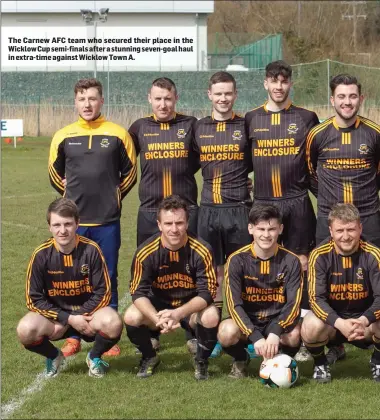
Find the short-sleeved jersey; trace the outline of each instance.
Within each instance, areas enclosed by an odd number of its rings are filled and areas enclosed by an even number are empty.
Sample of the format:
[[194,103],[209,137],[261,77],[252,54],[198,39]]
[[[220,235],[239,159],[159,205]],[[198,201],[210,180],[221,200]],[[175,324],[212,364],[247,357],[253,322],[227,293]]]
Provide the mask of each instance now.
[[339,317],[344,319],[353,318],[358,318],[363,315],[372,323],[380,320],[380,249],[367,242],[360,241],[359,250],[348,256],[343,256],[337,253],[332,239],[328,237],[320,246],[313,250],[309,257],[308,288],[310,306],[316,316],[333,327]]
[[309,187],[309,177],[305,158],[306,138],[310,129],[319,123],[317,115],[313,112],[291,104],[286,108],[276,113],[268,110],[265,104],[247,113],[245,117],[247,134],[251,145],[254,176],[254,197],[258,199],[278,199],[295,197],[306,194]]
[[132,262],[131,271],[130,293],[133,301],[141,297],[155,297],[173,307],[178,307],[184,304],[196,296],[202,297],[208,304],[212,303],[216,295],[217,284],[216,279],[214,258],[210,246],[205,242],[190,234],[185,245],[176,251],[172,251],[162,246],[161,234],[159,233],[146,240],[136,251]]
[[[123,127],[108,121],[101,116],[93,121],[86,121],[81,118],[76,122],[65,127],[55,134],[51,143],[49,159],[49,176],[52,186],[62,195],[74,201],[78,207],[80,218],[80,224],[89,226],[109,223],[120,219],[121,213],[121,201],[135,184],[137,178],[136,155],[131,137]],[[67,179],[65,187],[62,179]]]
[[177,113],[173,119],[165,123],[158,121],[154,114],[135,121],[130,127],[129,132],[135,144],[136,153],[140,155],[141,176],[139,188],[140,207],[156,209],[162,199],[172,194],[176,194],[180,196],[192,205],[197,205],[197,186],[194,175],[199,168],[199,161],[193,149],[193,142],[195,117],[182,115]]
[[203,182],[203,187],[201,197],[201,204],[217,204],[247,202],[252,202],[247,187],[247,180],[249,172],[251,172],[251,165],[250,150],[247,141],[245,130],[244,118],[238,115],[233,113],[231,119],[224,121],[217,121],[212,116],[206,117],[198,121],[195,125],[195,137],[196,149],[200,157],[200,162],[202,170]]
[[317,186],[317,196],[318,214],[326,217],[333,206],[336,202],[353,203],[358,209],[362,217],[376,213],[380,207],[380,203],[378,193],[379,189],[380,137],[380,126],[359,115],[354,125],[347,128],[340,128],[333,117],[313,128],[308,135],[307,144],[307,157],[308,167],[312,178]]
[[250,338],[253,343],[262,337],[261,333],[254,328],[261,327],[274,320],[269,332],[279,336],[285,329],[294,326],[299,317],[303,282],[303,274],[300,261],[296,255],[280,246],[271,258],[264,260],[257,257],[254,250],[254,245],[250,244],[233,253],[227,261],[225,272],[225,293],[228,311],[232,318],[238,326],[243,334]]
[[60,252],[53,238],[48,240],[35,249],[28,266],[26,280],[26,303],[29,310],[36,312],[51,320],[55,320],[66,326],[69,315],[86,314],[91,314],[99,309],[108,305],[110,301],[110,280],[103,255],[98,245],[94,242],[84,237],[76,235],[76,246],[70,254]]

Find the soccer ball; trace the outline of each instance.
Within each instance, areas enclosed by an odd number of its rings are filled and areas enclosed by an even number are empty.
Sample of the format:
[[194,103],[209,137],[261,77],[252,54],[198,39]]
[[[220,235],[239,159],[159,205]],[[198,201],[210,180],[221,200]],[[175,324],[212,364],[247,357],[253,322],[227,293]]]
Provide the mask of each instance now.
[[267,360],[261,364],[260,371],[260,382],[266,386],[272,388],[290,388],[296,381],[298,377],[298,368],[297,364],[295,360],[289,356],[285,354],[278,354],[272,358]]

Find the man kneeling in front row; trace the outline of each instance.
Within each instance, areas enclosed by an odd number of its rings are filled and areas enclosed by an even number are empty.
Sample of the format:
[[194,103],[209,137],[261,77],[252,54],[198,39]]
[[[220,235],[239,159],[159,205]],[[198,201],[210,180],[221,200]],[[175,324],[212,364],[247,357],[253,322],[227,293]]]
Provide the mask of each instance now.
[[90,376],[99,377],[104,376],[108,364],[102,360],[101,356],[119,341],[122,330],[122,322],[117,312],[108,306],[111,297],[110,280],[104,258],[99,247],[95,242],[76,234],[79,220],[78,210],[74,202],[65,198],[60,198],[51,203],[47,212],[47,220],[53,237],[42,244],[34,251],[27,270],[26,287],[27,306],[30,312],[21,319],[17,328],[18,338],[26,349],[46,357],[46,377],[55,377],[64,363],[64,357],[61,351],[53,345],[51,341],[67,338],[73,334],[78,335],[86,341],[94,341],[94,345],[86,359]]
[[219,321],[218,309],[212,304],[215,297],[217,286],[214,261],[210,245],[187,232],[189,216],[188,208],[186,202],[178,196],[173,195],[163,199],[158,208],[157,220],[160,233],[154,235],[139,246],[132,261],[130,291],[133,303],[126,311],[124,319],[129,339],[143,353],[137,377],[144,378],[151,376],[160,361],[152,345],[150,338],[150,330],[160,329],[161,333],[169,333],[180,326],[194,331],[197,339],[197,352],[195,358],[195,378],[199,380],[208,379],[208,360],[216,343],[217,328]]
[[324,350],[325,344],[338,345],[347,342],[364,349],[374,345],[373,353],[370,362],[371,373],[376,383],[380,381],[380,249],[373,245],[361,239],[362,229],[359,212],[354,205],[338,203],[331,210],[328,217],[329,230],[331,236],[312,252],[309,261],[308,289],[310,306],[312,310],[304,318],[301,334],[306,347],[314,358],[314,370],[313,377],[317,382],[324,383],[331,381],[331,374]]
[[219,326],[218,339],[226,353],[230,354],[234,359],[229,377],[237,379],[247,376],[247,366],[250,360],[245,348],[249,343],[253,343],[256,354],[263,357],[264,361],[274,357],[281,347],[282,352],[292,357],[298,352],[300,345],[300,327],[298,323],[303,283],[303,273],[300,260],[295,254],[278,245],[277,240],[283,229],[281,213],[278,208],[272,205],[254,205],[250,211],[248,229],[253,238],[253,243],[242,248],[231,255],[227,262],[225,273],[225,295],[230,318],[223,321]]

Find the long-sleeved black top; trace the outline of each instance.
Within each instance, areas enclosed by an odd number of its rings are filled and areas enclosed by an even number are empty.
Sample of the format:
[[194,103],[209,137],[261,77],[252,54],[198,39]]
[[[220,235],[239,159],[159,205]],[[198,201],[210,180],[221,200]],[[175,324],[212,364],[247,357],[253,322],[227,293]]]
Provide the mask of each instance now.
[[203,298],[208,304],[212,303],[216,295],[217,282],[215,261],[210,247],[206,242],[190,234],[185,245],[176,251],[171,251],[162,245],[160,232],[147,240],[136,250],[131,267],[131,275],[130,292],[134,301],[141,297],[157,297],[165,303],[174,307],[180,306],[196,296]]
[[285,329],[293,326],[299,319],[303,280],[303,274],[299,258],[294,254],[280,246],[272,257],[264,261],[256,256],[253,244],[249,244],[234,253],[228,259],[225,271],[225,295],[229,313],[240,329],[253,343],[264,337],[255,327],[262,327],[271,322],[269,333],[273,333],[279,336]]
[[55,320],[66,326],[69,315],[91,314],[97,310],[108,305],[110,301],[110,280],[103,255],[98,245],[94,242],[84,237],[77,235],[76,240],[76,246],[70,254],[60,252],[53,238],[48,240],[35,249],[28,266],[26,280],[26,303],[29,310],[36,312],[51,320]]

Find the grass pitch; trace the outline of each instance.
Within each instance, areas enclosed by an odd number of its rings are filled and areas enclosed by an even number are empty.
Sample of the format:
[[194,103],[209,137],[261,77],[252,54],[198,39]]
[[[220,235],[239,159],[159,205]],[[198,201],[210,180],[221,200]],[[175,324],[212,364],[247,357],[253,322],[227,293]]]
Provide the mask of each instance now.
[[[70,360],[66,368],[57,378],[42,380],[40,375],[44,369],[44,359],[23,349],[17,339],[15,329],[19,319],[26,313],[25,298],[25,272],[32,250],[49,236],[45,216],[47,206],[57,195],[49,183],[47,169],[49,138],[26,138],[15,150],[11,145],[2,144],[2,344],[1,350],[2,384],[2,418],[78,419],[154,418],[215,418],[219,419],[252,418],[333,418],[337,419],[360,418],[379,418],[379,386],[371,380],[368,363],[371,353],[347,346],[347,359],[332,367],[333,382],[325,386],[311,382],[312,362],[299,363],[300,377],[295,387],[288,390],[276,390],[264,388],[257,379],[260,361],[256,359],[251,362],[249,378],[237,381],[227,379],[231,361],[227,354],[210,362],[210,381],[199,383],[194,380],[191,360],[185,349],[184,332],[178,331],[162,338],[161,364],[152,378],[138,380],[135,376],[138,359],[124,331],[120,343],[122,354],[119,358],[109,359],[110,370],[107,376],[100,380],[88,377],[85,361],[87,348],[83,348],[80,354]],[[121,302],[128,303],[127,289],[130,278],[130,262],[135,249],[136,219],[138,204],[136,185],[123,202],[122,229],[122,244],[119,263],[119,294]]]

